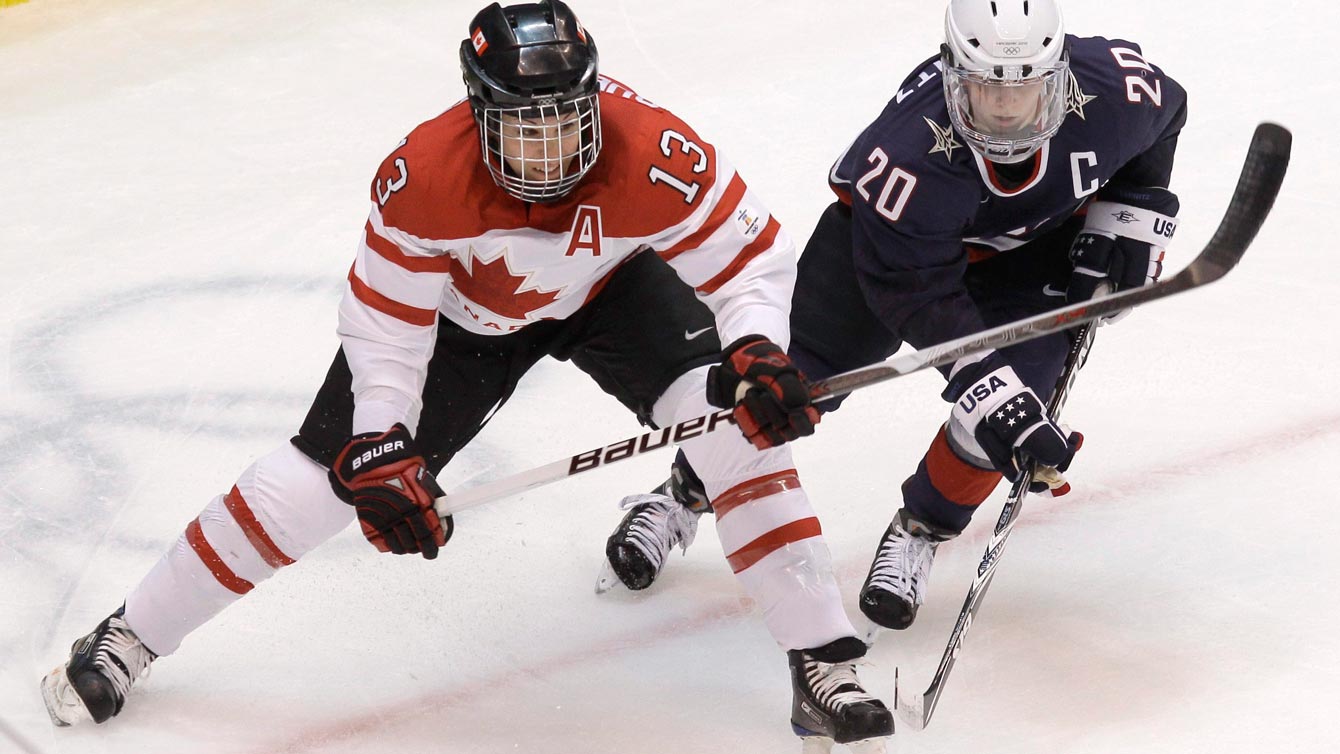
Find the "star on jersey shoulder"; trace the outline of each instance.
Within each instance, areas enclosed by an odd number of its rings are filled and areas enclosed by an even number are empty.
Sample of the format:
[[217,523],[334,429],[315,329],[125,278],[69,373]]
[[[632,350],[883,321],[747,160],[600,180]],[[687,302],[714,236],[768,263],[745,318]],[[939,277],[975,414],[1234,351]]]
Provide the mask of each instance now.
[[1088,95],[1082,91],[1072,69],[1066,69],[1066,98],[1065,105],[1067,114],[1073,113],[1085,121],[1084,106],[1095,99],[1096,95]]
[[944,127],[924,115],[923,118],[933,131],[936,144],[930,149],[928,154],[934,154],[938,152],[944,152],[948,161],[952,161],[952,153],[954,149],[963,147],[963,145],[955,139],[952,127]]

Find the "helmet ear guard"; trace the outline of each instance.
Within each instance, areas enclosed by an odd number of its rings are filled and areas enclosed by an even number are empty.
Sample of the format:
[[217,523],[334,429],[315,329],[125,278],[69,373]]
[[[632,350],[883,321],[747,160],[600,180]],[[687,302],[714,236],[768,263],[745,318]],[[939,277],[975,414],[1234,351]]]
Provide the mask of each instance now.
[[[470,35],[460,44],[460,60],[468,97],[479,131],[483,158],[495,183],[516,198],[533,202],[553,201],[568,193],[593,165],[601,147],[599,104],[598,53],[594,40],[562,0],[544,0],[540,2],[504,6],[494,3],[480,11],[470,23]],[[578,129],[576,146],[560,136]]]

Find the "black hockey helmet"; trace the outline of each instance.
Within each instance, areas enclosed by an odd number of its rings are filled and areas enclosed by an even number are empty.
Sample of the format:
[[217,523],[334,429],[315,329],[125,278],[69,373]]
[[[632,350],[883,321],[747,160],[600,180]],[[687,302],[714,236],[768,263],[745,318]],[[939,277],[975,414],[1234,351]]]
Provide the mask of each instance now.
[[[528,201],[548,201],[563,196],[591,168],[600,148],[598,54],[594,40],[562,0],[544,0],[540,2],[502,6],[496,2],[481,10],[470,23],[470,36],[461,42],[460,53],[463,75],[474,117],[479,126],[484,159],[496,183],[513,195]],[[557,140],[540,148],[540,134],[553,134],[579,128],[581,141],[576,149],[557,154]],[[525,153],[531,166],[547,161],[558,166],[557,174],[536,178],[520,161],[522,140],[529,140]],[[517,121],[523,121],[536,136],[522,136]],[[504,149],[504,135],[511,140]]]

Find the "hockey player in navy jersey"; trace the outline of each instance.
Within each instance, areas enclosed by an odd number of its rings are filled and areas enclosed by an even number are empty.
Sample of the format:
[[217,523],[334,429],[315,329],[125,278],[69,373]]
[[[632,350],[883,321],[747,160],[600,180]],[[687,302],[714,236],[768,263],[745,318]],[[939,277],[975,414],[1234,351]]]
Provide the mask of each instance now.
[[[1128,41],[1067,35],[1054,0],[951,0],[940,53],[922,63],[898,86],[882,114],[858,136],[832,168],[828,180],[838,199],[823,214],[801,257],[793,302],[790,356],[809,378],[818,379],[888,358],[905,342],[920,349],[1090,297],[1104,284],[1119,290],[1152,283],[1161,273],[1164,247],[1175,231],[1178,200],[1168,189],[1178,135],[1186,119],[1186,92]],[[1060,333],[969,357],[943,370],[949,414],[914,473],[902,484],[902,505],[883,534],[860,597],[860,610],[881,627],[907,628],[922,602],[936,546],[960,533],[1003,476],[1015,480],[1027,458],[1054,470],[1053,493],[1068,491],[1062,476],[1082,440],[1048,418],[1044,407],[1070,347],[1070,334]],[[651,585],[681,532],[708,507],[682,454],[665,484],[636,500],[606,545],[607,564],[598,589],[621,583],[635,589]]]

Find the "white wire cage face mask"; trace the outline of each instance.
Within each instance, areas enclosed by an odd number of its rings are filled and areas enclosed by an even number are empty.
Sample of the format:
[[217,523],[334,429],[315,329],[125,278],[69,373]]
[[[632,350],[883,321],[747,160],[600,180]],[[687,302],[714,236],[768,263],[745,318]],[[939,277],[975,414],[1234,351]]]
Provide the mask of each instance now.
[[956,66],[946,66],[943,77],[946,99],[952,124],[969,145],[986,159],[999,163],[1015,163],[1026,159],[1039,150],[1059,129],[1065,117],[1065,97],[1068,63],[1063,60],[1056,66],[1026,68],[1026,72],[1006,69],[1004,77]]
[[601,132],[598,95],[593,94],[562,102],[514,108],[483,108],[477,117],[484,160],[495,183],[516,198],[530,202],[552,201],[570,192],[594,164],[601,147]]

